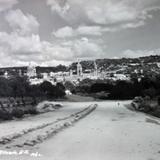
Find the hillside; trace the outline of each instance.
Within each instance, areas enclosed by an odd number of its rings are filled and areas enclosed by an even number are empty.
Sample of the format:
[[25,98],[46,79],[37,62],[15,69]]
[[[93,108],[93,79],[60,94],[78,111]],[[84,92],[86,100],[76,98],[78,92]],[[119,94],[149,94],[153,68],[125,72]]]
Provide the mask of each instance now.
[[[111,59],[106,59],[108,58],[102,59],[97,59],[95,60],[99,70],[102,71],[110,71],[122,69],[122,67],[124,71],[124,68],[131,68],[131,70],[135,69],[138,67],[142,67],[148,70],[149,69],[153,68],[151,67],[157,68],[157,63],[160,63],[160,55],[154,55],[156,56],[151,56],[135,58],[129,58]],[[54,67],[52,66],[45,67],[43,66],[37,66],[36,69],[37,74],[43,73],[58,72],[62,71],[63,72],[71,70],[69,69],[76,70],[77,68],[77,62],[73,62],[70,66],[59,65]],[[2,75],[7,71],[9,74],[14,75],[18,75],[20,71],[24,74],[27,72],[27,67],[25,66],[22,67],[10,67],[0,68],[0,75]],[[92,60],[84,60],[80,62],[82,66],[83,70],[83,71],[89,69],[91,70],[94,69],[94,61]],[[129,70],[126,72],[130,72],[130,70]]]
[[[103,70],[107,70],[109,66],[110,67],[117,66],[122,66],[137,65],[142,66],[148,64],[154,64],[159,62],[160,64],[160,56],[158,55],[154,55],[156,56],[151,56],[135,58],[128,58],[112,59],[106,59],[108,58],[102,59],[96,59],[96,63],[97,63],[99,69]],[[81,64],[83,68],[83,70],[88,69],[93,69],[94,67],[94,61],[90,60],[83,60],[85,61],[81,61]],[[76,68],[76,64],[77,64],[75,61],[74,64],[73,62],[69,68],[75,70]]]

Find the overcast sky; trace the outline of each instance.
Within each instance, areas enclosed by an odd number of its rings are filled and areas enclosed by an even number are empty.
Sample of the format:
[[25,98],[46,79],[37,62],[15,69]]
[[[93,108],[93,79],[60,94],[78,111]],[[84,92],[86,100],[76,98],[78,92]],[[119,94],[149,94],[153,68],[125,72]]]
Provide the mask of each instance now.
[[0,66],[13,66],[28,65],[30,62],[36,65],[45,65],[54,66],[58,64],[68,64],[79,59],[111,58],[126,57],[135,57],[153,54],[160,54],[160,0],[0,0]]

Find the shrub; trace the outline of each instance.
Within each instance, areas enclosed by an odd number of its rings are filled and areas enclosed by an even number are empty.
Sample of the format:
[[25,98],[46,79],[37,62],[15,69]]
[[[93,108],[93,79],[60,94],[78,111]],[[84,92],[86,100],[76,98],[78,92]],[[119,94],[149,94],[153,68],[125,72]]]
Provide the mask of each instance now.
[[27,113],[34,115],[38,113],[35,107],[33,107],[27,111],[29,112]]
[[134,102],[139,103],[143,103],[143,101],[144,101],[142,97],[135,97],[133,101]]
[[13,115],[7,112],[8,111],[0,110],[0,119],[5,120],[12,120],[13,119]]
[[148,113],[149,112],[152,110],[150,104],[145,103],[144,105],[143,103],[144,112]]
[[14,108],[11,114],[14,116],[12,117],[21,118],[22,118],[24,114],[24,111],[23,110],[18,108]]
[[144,101],[150,101],[151,100],[150,96],[145,96],[144,99]]
[[135,110],[139,109],[139,105],[137,103],[133,102],[132,101],[131,105]]
[[157,101],[158,105],[160,105],[160,96],[158,96]]

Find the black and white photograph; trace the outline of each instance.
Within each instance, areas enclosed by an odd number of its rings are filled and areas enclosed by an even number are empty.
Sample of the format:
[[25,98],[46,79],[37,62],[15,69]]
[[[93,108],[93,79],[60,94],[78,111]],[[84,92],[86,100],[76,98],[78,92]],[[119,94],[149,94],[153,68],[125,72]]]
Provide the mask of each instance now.
[[0,0],[0,160],[160,160],[160,0]]

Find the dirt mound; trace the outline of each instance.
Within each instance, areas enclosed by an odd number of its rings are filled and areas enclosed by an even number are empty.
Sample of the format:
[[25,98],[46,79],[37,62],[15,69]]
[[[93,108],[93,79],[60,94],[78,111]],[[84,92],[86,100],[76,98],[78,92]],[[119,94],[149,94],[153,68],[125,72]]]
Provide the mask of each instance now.
[[53,111],[62,107],[63,105],[58,103],[46,101],[39,103],[36,107],[36,111],[39,113],[44,113],[48,112]]

